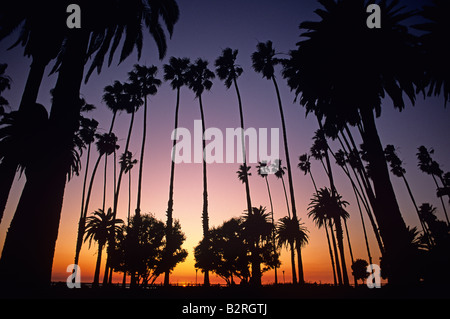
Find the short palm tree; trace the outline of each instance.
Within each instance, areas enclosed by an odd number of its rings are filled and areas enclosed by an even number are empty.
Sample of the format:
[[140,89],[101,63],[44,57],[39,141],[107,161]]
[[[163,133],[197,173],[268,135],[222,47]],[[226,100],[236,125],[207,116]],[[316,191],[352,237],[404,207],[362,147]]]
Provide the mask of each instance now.
[[[297,280],[295,262],[295,250],[294,246],[303,246],[308,243],[308,239],[307,230],[298,220],[285,216],[278,221],[277,230],[277,241],[280,248],[284,246],[287,248],[290,247],[291,253],[292,279],[293,283],[296,284]],[[299,269],[303,269],[301,265],[299,265]]]
[[[313,197],[308,208],[309,211],[308,216],[314,216],[316,222],[321,219],[326,218],[333,221],[335,226],[339,252],[341,259],[343,282],[344,285],[349,285],[348,276],[346,266],[344,249],[343,238],[343,232],[341,220],[343,218],[348,218],[348,213],[344,210],[343,206],[347,205],[348,203],[342,200],[340,195],[336,194],[333,196],[331,191],[327,188],[321,188]],[[338,264],[338,259],[336,254],[336,267]],[[338,274],[339,279],[339,271],[337,268]]]
[[261,262],[260,252],[261,248],[261,244],[263,241],[270,240],[272,236],[273,225],[270,219],[270,214],[267,212],[265,207],[260,206],[258,207],[254,207],[250,212],[246,211],[244,215],[244,220],[243,224],[245,237],[248,241],[250,246],[251,258],[250,257],[252,268],[251,283],[256,286],[260,286],[262,274],[260,266]]
[[113,213],[110,207],[106,213],[100,209],[93,213],[93,216],[87,217],[86,222],[86,231],[84,241],[89,240],[89,247],[91,246],[92,240],[96,241],[98,245],[98,252],[93,284],[95,286],[99,284],[99,278],[101,262],[102,251],[111,232],[117,232],[121,226],[116,225],[124,222],[120,219],[113,219]]
[[[208,69],[208,61],[198,58],[195,63],[190,65],[187,76],[187,82],[189,87],[195,94],[196,98],[198,98],[200,110],[202,126],[202,134],[205,135],[205,120],[202,99],[202,95],[205,90],[210,90],[213,84],[211,80],[215,77],[214,73]],[[205,140],[202,138],[202,143],[203,157],[202,161],[203,175],[203,204],[202,217],[203,235],[205,240],[208,240],[209,227],[208,206],[207,176],[205,145]],[[204,285],[209,287],[209,273],[207,269],[204,270]]]

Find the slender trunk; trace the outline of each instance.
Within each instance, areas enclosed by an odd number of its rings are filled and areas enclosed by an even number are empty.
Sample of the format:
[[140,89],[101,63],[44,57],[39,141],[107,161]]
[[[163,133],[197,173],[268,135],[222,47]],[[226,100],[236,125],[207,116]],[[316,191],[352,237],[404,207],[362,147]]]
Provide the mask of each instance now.
[[241,132],[241,140],[242,146],[243,162],[244,172],[246,175],[246,177],[244,181],[246,191],[247,205],[247,210],[250,212],[252,208],[250,192],[248,175],[247,173],[247,169],[246,150],[245,145],[244,124],[243,111],[241,98],[236,79],[233,80],[237,95],[238,99],[239,109],[240,118]]
[[364,128],[362,135],[364,143],[367,147],[367,153],[369,161],[374,173],[371,177],[372,178],[376,195],[376,204],[375,215],[380,229],[380,233],[384,243],[386,259],[389,263],[390,271],[389,281],[394,284],[411,282],[415,276],[410,276],[409,272],[405,270],[404,264],[412,261],[410,251],[411,246],[408,240],[408,235],[406,226],[401,214],[389,176],[389,172],[385,158],[384,150],[377,132],[373,111],[363,107],[360,111]]
[[[172,238],[173,216],[173,191],[174,185],[175,163],[176,147],[177,139],[178,117],[179,111],[180,93],[180,89],[178,86],[177,90],[176,105],[175,113],[174,136],[172,148],[171,168],[169,188],[169,196],[167,212],[166,238],[166,255],[165,257],[167,260],[173,256],[172,245]],[[170,271],[171,270],[167,269],[164,275],[164,285],[166,286],[170,285]]]
[[[205,131],[205,122],[202,102],[201,95],[198,96],[201,115],[202,129],[202,138],[203,158],[202,162],[203,174],[203,203],[202,218],[203,232],[203,236],[207,241],[209,238],[209,226],[208,207],[208,203],[207,180],[207,174],[205,147],[206,145],[204,137]],[[204,286],[210,286],[209,277],[209,269],[205,269],[204,274]]]
[[[108,239],[107,255],[107,259],[105,268],[105,272],[103,282],[104,286],[105,285],[112,280],[112,274],[109,273],[111,260],[110,261],[111,252],[114,248],[114,241],[115,233],[111,232]],[[115,220],[117,215],[117,211],[119,195],[121,183],[124,171],[121,167],[119,174],[115,191],[113,205],[113,215],[112,219]],[[135,114],[135,110],[132,111],[131,116],[129,128],[125,147],[124,154],[128,151],[132,131],[134,123]]]
[[342,286],[343,282],[341,268],[339,259],[339,255],[336,242],[336,239],[333,228],[332,221],[333,220],[329,219],[329,227],[331,231],[331,235],[334,252],[335,263],[336,267],[336,271],[338,280],[338,284]]
[[[328,227],[326,222],[324,222],[323,226],[324,226],[326,234],[329,251],[332,268],[333,273],[334,285],[337,286],[336,269],[336,268],[333,255],[332,248],[328,231]],[[331,230],[332,232],[332,229]]]
[[[290,162],[286,128],[282,104],[279,89],[277,83],[274,76],[272,76],[272,80],[274,84],[277,96],[280,114],[282,125],[284,146],[288,176],[289,188],[290,189],[291,201],[292,214],[294,219],[298,221],[296,210],[294,190],[291,165]],[[300,285],[304,283],[304,277],[303,270],[299,268],[299,281]],[[301,247],[297,245],[297,251],[299,262],[299,266],[300,268],[302,264],[301,259]]]
[[143,167],[146,138],[147,124],[147,96],[145,96],[144,99],[144,109],[143,130],[142,139],[141,150],[139,168],[138,184],[136,209],[135,213],[140,216],[141,208],[141,203],[142,185]]
[[366,229],[364,220],[360,203],[358,196],[356,192],[356,188],[353,183],[353,188],[357,202],[358,207],[360,215],[362,225],[364,236],[367,252],[368,253],[369,265],[372,264],[373,264],[370,249],[369,243],[368,241]]
[[294,285],[297,284],[296,266],[295,263],[295,253],[294,242],[290,243],[291,258],[292,276],[292,281]]
[[285,196],[286,203],[288,215],[289,218],[291,218],[291,216],[290,211],[288,198],[286,189],[284,179],[285,178],[281,177],[283,187]]
[[102,253],[104,244],[99,244],[97,258],[95,270],[94,277],[93,286],[96,287],[99,285],[99,280],[101,263]]
[[105,154],[104,175],[103,182],[103,192],[102,207],[103,213],[105,210],[106,197],[107,183],[107,166],[108,161],[107,160],[108,156],[109,155]]
[[30,279],[26,275],[29,271],[29,265],[33,265],[33,286],[45,286],[50,284],[53,259],[59,225],[67,174],[69,170],[71,152],[70,147],[75,133],[79,126],[80,106],[78,102],[83,73],[86,52],[89,38],[89,34],[82,30],[74,30],[70,32],[54,92],[53,102],[48,125],[48,142],[45,149],[28,169],[27,180],[5,240],[2,256],[0,260],[0,280],[7,283],[15,283],[28,284]]
[[[275,240],[276,236],[276,228],[274,219],[274,215],[272,199],[269,185],[267,176],[266,174],[265,179],[268,192],[270,205],[271,209],[271,213],[273,230],[272,235],[274,250],[274,254],[276,254],[276,244]],[[277,267],[278,266],[275,266],[274,271],[275,284],[278,284]]]
[[4,157],[3,161],[0,164],[0,174],[1,178],[0,189],[0,224],[6,207],[7,201],[11,187],[12,187],[16,173],[17,167],[17,162],[13,159],[9,157]]
[[[346,234],[347,242],[349,247],[349,251],[351,259],[352,265],[353,265],[355,261],[353,255],[352,247],[351,245],[349,233],[347,224],[346,219],[342,219],[344,220],[344,225]],[[355,275],[354,278],[355,288],[357,285],[357,281]]]

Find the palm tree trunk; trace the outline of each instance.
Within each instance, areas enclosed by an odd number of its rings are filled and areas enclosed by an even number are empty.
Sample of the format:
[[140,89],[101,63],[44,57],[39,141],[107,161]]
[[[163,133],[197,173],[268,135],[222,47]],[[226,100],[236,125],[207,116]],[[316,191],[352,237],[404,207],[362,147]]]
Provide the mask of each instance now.
[[103,247],[104,246],[103,244],[99,244],[97,258],[95,270],[94,277],[93,286],[96,287],[99,285],[99,278],[100,272],[101,262]]
[[84,29],[71,31],[67,42],[67,46],[63,59],[54,91],[53,102],[48,125],[49,135],[47,143],[48,148],[42,152],[29,168],[30,172],[27,176],[27,180],[5,240],[2,256],[0,260],[0,280],[7,283],[12,281],[16,284],[20,283],[25,284],[29,283],[29,279],[26,275],[29,271],[29,264],[33,265],[33,286],[45,286],[50,284],[53,259],[59,225],[67,174],[69,170],[70,163],[61,159],[70,158],[72,140],[79,126],[80,106],[78,102],[84,67],[85,57],[88,45],[89,35]]
[[248,175],[247,171],[246,148],[245,147],[244,124],[243,111],[241,98],[236,79],[233,79],[234,84],[236,91],[238,99],[240,117],[241,133],[241,141],[242,145],[243,161],[244,172],[246,175],[246,177],[244,181],[246,191],[247,205],[247,210],[250,212],[252,208],[250,192]]
[[[274,250],[274,254],[276,254],[276,244],[275,240],[276,236],[276,230],[275,226],[274,215],[272,199],[269,185],[267,176],[266,174],[265,179],[268,192],[269,200],[271,209],[271,213],[273,230],[272,234]],[[277,270],[277,266],[275,266],[274,271],[275,284],[278,284]]]
[[332,221],[331,219],[328,220],[329,224],[329,227],[331,231],[331,235],[334,252],[335,263],[337,276],[338,280],[338,284],[340,285],[344,284],[343,283],[341,268],[339,258],[338,247],[337,249],[336,239],[333,228]]
[[[209,240],[209,226],[208,207],[208,203],[207,180],[207,172],[205,155],[205,149],[206,145],[204,137],[205,131],[205,122],[202,102],[201,95],[198,96],[201,116],[202,126],[202,136],[203,158],[202,164],[203,172],[203,206],[202,215],[203,235],[204,239]],[[209,270],[205,268],[204,275],[204,286],[210,286],[209,277]]]
[[343,239],[343,232],[342,225],[340,219],[340,217],[337,218],[334,218],[334,220],[336,228],[336,234],[341,260],[343,279],[343,283],[346,287],[347,286],[349,285],[349,281],[348,276],[346,265],[344,248]]
[[[326,222],[323,223],[325,229],[327,240],[329,251],[331,262],[333,274],[334,284],[336,287],[337,285],[336,268],[333,255],[332,248],[328,231],[328,227]],[[332,228],[331,231],[333,231]]]
[[[41,84],[45,69],[49,61],[48,59],[33,57],[33,62],[31,63],[30,70],[19,107],[19,111],[24,111],[36,102],[39,90]],[[9,156],[6,156],[0,164],[0,174],[2,181],[0,184],[0,224],[2,219],[9,195],[10,190],[13,184],[18,165],[16,160]]]
[[296,266],[295,263],[295,253],[294,242],[290,243],[291,258],[292,276],[292,281],[294,285],[297,284]]
[[141,211],[141,202],[142,184],[143,164],[144,158],[145,144],[146,140],[147,122],[147,96],[144,96],[144,109],[143,130],[142,139],[141,150],[139,168],[138,184],[136,208],[136,214],[139,215]]
[[[169,196],[167,214],[166,237],[166,259],[173,257],[172,246],[172,241],[173,213],[173,193],[174,183],[175,165],[176,145],[177,139],[178,117],[179,111],[180,93],[180,89],[178,86],[177,90],[176,105],[175,113],[174,136],[172,148],[171,168],[169,188]],[[164,285],[167,286],[170,284],[169,278],[170,274],[170,270],[167,269],[164,276]]]
[[[349,251],[351,259],[352,265],[354,264],[355,260],[354,260],[352,248],[350,240],[349,232],[346,220],[344,217],[344,225],[346,234],[347,242],[349,247]],[[354,277],[354,282],[356,288],[357,285],[357,281],[355,275]]]
[[[114,247],[114,239],[115,233],[111,232],[108,239],[107,259],[105,268],[105,272],[103,282],[104,286],[105,285],[112,280],[112,274],[109,273],[111,260],[110,259],[110,253]],[[113,207],[113,220],[115,220],[117,215],[117,211],[119,195],[121,183],[124,171],[121,167],[118,178],[115,192],[114,196]],[[135,112],[133,109],[131,116],[129,128],[125,147],[124,154],[128,151],[132,131],[134,123]]]
[[[295,198],[291,166],[290,161],[288,145],[286,128],[283,109],[279,89],[277,83],[274,76],[272,76],[272,80],[274,84],[277,96],[280,114],[282,125],[284,146],[285,152],[287,172],[288,172],[288,179],[291,198],[291,204],[293,219],[298,220],[296,212]],[[302,284],[304,283],[304,278],[303,269],[299,269],[299,283]],[[296,247],[299,261],[299,268],[302,264],[301,259],[301,248],[299,245]]]
[[374,172],[372,178],[376,195],[376,206],[374,210],[377,221],[383,241],[387,258],[390,262],[391,271],[390,280],[391,283],[406,283],[412,280],[407,274],[404,269],[405,263],[412,262],[409,250],[410,245],[406,226],[401,214],[389,176],[389,172],[384,154],[384,150],[377,132],[373,111],[363,107],[360,112],[364,129],[362,136],[364,143],[367,147],[367,154],[372,168]]
[[[447,226],[450,226],[450,223],[446,208],[444,201],[442,196],[439,197],[441,202],[444,214],[446,218]],[[440,186],[439,185],[434,174],[431,174],[432,177],[435,183],[436,187],[436,189],[439,189]]]

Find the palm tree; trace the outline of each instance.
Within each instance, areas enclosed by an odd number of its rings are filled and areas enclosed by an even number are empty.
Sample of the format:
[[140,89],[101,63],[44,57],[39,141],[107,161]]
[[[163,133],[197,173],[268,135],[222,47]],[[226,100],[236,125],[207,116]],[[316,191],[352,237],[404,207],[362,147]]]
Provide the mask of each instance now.
[[[216,73],[220,80],[224,81],[226,88],[229,89],[233,83],[235,88],[238,100],[240,119],[241,133],[241,137],[243,160],[242,170],[245,174],[249,169],[247,165],[245,142],[244,131],[244,125],[243,110],[240,92],[237,83],[237,78],[243,73],[243,69],[238,65],[237,66],[236,61],[238,50],[232,50],[231,48],[227,48],[222,51],[222,55],[217,58],[215,62],[216,69]],[[251,200],[249,184],[248,178],[245,178],[242,180],[245,185],[247,200],[247,210],[250,211],[252,207]]]
[[[178,119],[180,100],[180,91],[181,87],[187,84],[187,73],[190,62],[189,58],[179,58],[171,57],[169,60],[169,64],[164,64],[163,68],[164,70],[164,81],[171,81],[172,90],[173,89],[177,91],[176,99],[174,132],[172,150],[172,156],[169,189],[169,196],[167,212],[166,237],[166,253],[169,255],[164,258],[169,259],[172,252],[169,246],[171,230],[173,225],[173,193],[174,185],[175,163],[176,146],[177,138]],[[164,285],[169,285],[169,281],[170,271],[166,271],[164,278]]]
[[306,153],[301,155],[300,154],[299,159],[298,167],[303,173],[304,171],[304,175],[309,174],[310,177],[314,187],[316,194],[317,192],[317,187],[315,181],[311,172],[311,168],[310,155],[309,155]]
[[[419,163],[418,165],[421,171],[432,176],[432,177],[438,191],[440,187],[436,178],[438,176],[444,185],[445,185],[443,178],[443,172],[440,168],[438,163],[432,159],[431,154],[435,154],[433,149],[428,150],[425,146],[421,146],[418,148],[419,152],[418,151],[417,156]],[[445,216],[446,217],[447,225],[450,225],[450,223],[444,201],[441,196],[440,199]]]
[[[202,100],[202,93],[206,90],[210,90],[213,84],[211,80],[215,77],[214,73],[208,69],[208,62],[199,58],[195,62],[189,66],[189,70],[187,76],[187,81],[189,88],[195,93],[196,99],[198,97],[201,116],[202,126],[202,137],[205,133],[205,123]],[[203,160],[202,159],[203,166],[203,209],[202,213],[203,235],[205,240],[208,240],[209,227],[208,206],[207,178],[205,152],[205,140],[202,138]],[[209,287],[209,273],[207,269],[204,272],[204,285]]]
[[75,259],[74,264],[78,264],[83,238],[85,231],[87,214],[93,186],[94,181],[94,177],[97,170],[102,157],[111,154],[120,147],[117,144],[117,136],[113,133],[106,133],[104,134],[94,134],[97,139],[96,145],[99,155],[95,163],[92,173],[88,188],[84,205],[82,204],[82,210],[79,221],[76,245]]
[[251,278],[251,283],[256,286],[260,286],[262,274],[260,266],[261,262],[260,252],[261,250],[261,243],[266,240],[270,240],[272,235],[272,229],[273,225],[270,220],[269,213],[267,213],[265,207],[259,206],[258,208],[254,207],[250,212],[246,211],[243,224],[245,237],[248,241],[250,245],[252,271]]
[[[259,42],[257,45],[257,51],[252,54],[252,68],[258,73],[262,73],[262,77],[272,81],[274,85],[277,97],[283,133],[284,148],[287,168],[289,187],[291,199],[291,206],[293,219],[297,219],[294,190],[291,166],[290,161],[285,121],[282,103],[278,86],[275,75],[275,66],[281,63],[281,60],[275,57],[276,53],[270,40],[265,43]],[[299,282],[304,284],[304,277],[303,273],[299,273]],[[301,247],[297,245],[297,250],[299,261],[301,257]]]
[[[12,224],[9,230],[0,262],[0,278],[6,282],[21,277],[27,267],[15,252],[20,251],[34,263],[36,272],[36,285],[45,285],[50,282],[53,257],[59,227],[59,223],[67,174],[70,169],[68,162],[60,159],[70,157],[73,153],[68,147],[72,142],[74,133],[77,129],[80,108],[78,100],[87,55],[97,47],[102,53],[96,56],[105,55],[110,46],[108,42],[114,39],[111,52],[116,49],[124,31],[126,35],[123,45],[121,60],[127,57],[137,45],[139,53],[142,46],[142,29],[144,25],[156,39],[160,53],[165,53],[165,41],[164,32],[159,22],[161,15],[171,35],[179,13],[175,0],[161,2],[139,1],[133,5],[128,2],[116,2],[111,7],[95,2],[90,3],[83,8],[84,28],[69,30],[65,49],[59,55],[55,68],[59,70],[48,128],[50,132],[49,151],[44,154],[47,159],[39,168],[33,178],[27,180]],[[64,17],[58,29],[67,30]],[[30,232],[27,228],[30,222],[36,230]],[[96,59],[97,67],[104,59]],[[46,187],[41,187],[44,180]],[[98,19],[100,15],[105,18]]]
[[[343,239],[343,232],[341,218],[348,218],[348,214],[343,207],[349,203],[341,200],[341,197],[338,193],[333,196],[331,191],[327,188],[321,188],[313,197],[308,208],[309,211],[308,216],[324,216],[333,221],[336,229],[336,234],[341,261],[342,268],[343,282],[344,286],[349,284],[346,266]],[[337,253],[336,255],[336,265],[338,264]],[[338,277],[339,275],[339,269],[338,271]]]
[[123,153],[120,157],[119,163],[121,168],[124,172],[124,173],[129,175],[129,182],[128,189],[129,187],[128,205],[127,222],[129,225],[130,219],[131,195],[131,171],[135,164],[136,165],[138,161],[135,159],[133,159],[133,155],[130,151],[126,151],[128,152]]
[[[316,11],[322,20],[315,22],[303,22],[300,27],[308,31],[303,34],[307,39],[298,43],[298,49],[291,52],[283,73],[288,80],[288,84],[297,96],[301,94],[300,103],[310,112],[315,112],[319,119],[325,118],[324,128],[332,125],[341,128],[346,124],[357,125],[367,149],[367,154],[370,165],[374,173],[372,177],[377,201],[374,211],[385,246],[385,253],[391,255],[392,271],[391,282],[409,281],[402,269],[407,254],[409,245],[407,229],[399,208],[391,182],[382,146],[375,123],[375,116],[381,115],[381,98],[387,94],[392,100],[395,107],[401,111],[405,106],[403,92],[414,104],[415,98],[415,90],[413,82],[417,82],[420,77],[420,70],[411,67],[417,59],[418,55],[415,44],[416,40],[401,23],[414,14],[397,7],[399,1],[395,0],[388,4],[385,0],[380,3],[383,25],[382,29],[369,29],[366,25],[366,1],[344,0],[340,1],[321,1],[324,8]],[[365,56],[365,61],[373,61],[368,65],[360,65],[360,56]]]
[[419,14],[428,21],[414,26],[413,27],[421,31],[426,31],[419,38],[424,57],[421,59],[424,63],[425,77],[421,88],[424,89],[428,86],[428,96],[435,95],[441,95],[441,90],[446,104],[450,100],[449,77],[449,66],[448,62],[449,48],[442,41],[447,38],[447,35],[450,31],[450,25],[445,13],[450,11],[450,5],[448,1],[440,0],[432,0],[432,5],[424,5],[422,10]]
[[282,166],[282,160],[278,159],[276,160],[275,161],[275,165],[276,169],[274,173],[277,178],[280,179],[281,179],[284,192],[285,196],[286,203],[288,216],[289,218],[291,217],[290,213],[290,209],[289,204],[287,193],[284,180],[284,176],[286,168],[287,167]]
[[[304,246],[308,241],[307,229],[296,219],[286,216],[278,220],[277,233],[277,240],[279,248],[286,247],[290,246],[291,254],[292,278],[293,284],[297,283],[296,269],[295,264],[295,253],[294,253],[296,245]],[[300,265],[298,269],[301,269]]]
[[155,95],[157,92],[157,88],[162,84],[161,80],[156,78],[157,71],[158,71],[156,66],[152,66],[148,67],[135,64],[133,70],[129,74],[129,79],[132,85],[138,86],[141,95],[144,99],[144,108],[143,131],[139,168],[138,189],[136,209],[136,214],[140,214],[140,210],[142,187],[142,182],[143,164],[145,145],[146,138],[147,120],[147,95]]
[[[177,90],[177,97],[175,109],[175,125],[172,148],[172,161],[170,167],[169,199],[167,203],[166,246],[166,259],[170,258],[170,254],[172,254],[172,250],[169,246],[171,240],[170,236],[173,224],[173,192],[175,172],[175,159],[177,138],[178,120],[178,113],[180,105],[180,91],[181,87],[187,84],[187,73],[190,62],[188,58],[179,58],[171,57],[169,60],[169,64],[164,64],[164,81],[170,81],[173,90]],[[166,271],[164,274],[164,285],[169,286],[169,281],[170,271]]]
[[[266,161],[261,161],[263,162],[259,162],[257,166],[256,165],[258,175],[262,177],[265,180],[267,188],[269,199],[271,209],[271,213],[273,229],[272,240],[273,238],[274,253],[276,249],[276,229],[274,217],[274,212],[272,198],[271,194],[268,180],[269,168]],[[275,266],[275,284],[278,284],[277,270],[277,266]]]
[[89,239],[89,248],[90,248],[92,240],[96,241],[98,245],[98,252],[93,284],[94,286],[98,286],[99,282],[99,278],[101,262],[102,251],[109,235],[112,232],[117,232],[121,226],[116,225],[124,222],[120,219],[114,219],[113,214],[111,208],[109,208],[106,214],[101,208],[92,214],[94,215],[87,217],[86,224],[86,230],[84,242]]
[[408,182],[405,176],[406,170],[402,166],[402,160],[397,156],[396,151],[394,145],[387,145],[385,148],[385,152],[386,160],[390,165],[392,174],[403,179],[409,195],[412,201],[417,214],[419,218],[420,223],[425,234],[428,236],[428,231],[424,223],[420,217],[419,213],[419,209],[417,205]]

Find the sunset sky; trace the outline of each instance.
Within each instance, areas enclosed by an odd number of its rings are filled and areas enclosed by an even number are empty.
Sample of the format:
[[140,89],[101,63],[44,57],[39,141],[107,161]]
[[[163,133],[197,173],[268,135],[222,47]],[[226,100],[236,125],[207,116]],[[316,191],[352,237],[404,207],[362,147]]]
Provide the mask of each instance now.
[[[280,156],[285,164],[280,119],[274,86],[251,69],[251,55],[256,49],[256,43],[271,40],[282,58],[295,46],[301,32],[298,27],[302,21],[319,19],[313,11],[321,6],[316,0],[286,0],[282,1],[260,0],[179,0],[180,18],[168,43],[167,55],[163,61],[158,60],[156,46],[150,36],[146,37],[140,62],[135,53],[117,67],[117,58],[111,67],[104,67],[100,75],[93,74],[87,84],[82,84],[81,95],[98,108],[86,116],[98,119],[100,134],[108,130],[112,115],[102,100],[103,88],[116,80],[127,81],[127,74],[135,63],[158,66],[158,78],[163,78],[162,66],[172,56],[190,58],[192,62],[199,57],[209,61],[210,69],[214,70],[214,61],[226,47],[239,50],[237,61],[245,71],[238,80],[243,105],[245,126],[256,128],[280,128]],[[435,149],[434,158],[445,172],[450,170],[450,151],[448,139],[450,116],[449,110],[445,108],[443,98],[426,98],[418,96],[415,107],[408,103],[406,109],[400,113],[393,108],[389,100],[384,101],[381,117],[376,121],[382,144],[394,144],[406,170],[406,175],[418,204],[428,202],[437,208],[438,218],[444,219],[441,203],[436,196],[432,178],[419,171],[416,158],[417,148],[422,145]],[[277,69],[276,73],[285,112],[298,215],[309,231],[309,243],[302,251],[305,280],[309,282],[330,282],[333,278],[324,229],[317,229],[307,215],[307,208],[314,191],[310,178],[297,169],[298,156],[309,151],[317,124],[315,117],[305,118],[305,110],[298,104]],[[165,222],[168,197],[171,153],[176,94],[167,83],[163,83],[156,96],[149,97],[147,140],[144,166],[142,212],[151,213]],[[189,254],[185,262],[176,267],[171,278],[172,283],[195,282],[193,247],[202,239],[202,164],[184,163],[175,165],[174,218],[179,219],[187,239],[183,246]],[[218,226],[228,219],[242,215],[246,207],[245,187],[237,178],[238,164],[208,164],[209,219],[211,227]],[[65,268],[74,261],[76,234],[80,212],[83,172],[67,184],[53,267],[53,281],[64,281],[68,275]],[[240,126],[237,98],[234,89],[228,90],[217,77],[210,92],[203,93],[206,127],[217,127],[225,134],[226,128],[236,128]],[[31,60],[24,57],[22,47],[6,50],[17,39],[15,35],[0,43],[0,63],[8,63],[7,73],[12,79],[12,89],[3,93],[14,110],[18,107]],[[336,184],[339,192],[350,204],[347,209],[351,217],[348,222],[354,257],[368,260],[356,201],[348,180],[339,167],[335,166]],[[179,124],[193,132],[194,120],[200,120],[198,101],[188,88],[182,87]],[[406,225],[417,226],[419,221],[402,180],[392,175],[391,178]],[[256,174],[256,164],[249,164],[252,168],[249,180],[253,206],[263,205],[270,209],[265,181]],[[0,244],[2,248],[7,229],[21,193],[25,179],[23,175],[13,186],[3,220],[0,226]],[[80,262],[82,281],[92,282],[97,250],[96,244],[89,249],[87,244],[82,247]],[[274,203],[275,220],[288,215],[281,182],[272,175],[269,180]],[[140,156],[143,107],[137,112],[130,149],[136,158]],[[90,204],[90,212],[102,207],[103,175],[99,167]],[[38,99],[48,110],[51,105],[49,91],[55,86],[56,74],[44,79]],[[115,131],[123,151],[129,123],[130,115],[123,113],[116,121]],[[117,216],[126,220],[128,197],[128,179],[123,179]],[[330,186],[320,163],[312,159],[312,172],[319,187]],[[285,272],[285,282],[291,282],[291,270],[288,252],[283,248],[279,281],[283,281],[281,270]],[[366,215],[365,221],[369,233],[373,260],[378,264],[379,252]],[[112,155],[108,160],[109,171],[107,206],[112,206]],[[132,171],[132,211],[135,207],[138,170],[137,165]],[[410,9],[418,8],[427,1],[404,1]],[[263,274],[262,283],[273,283],[273,270]],[[348,271],[351,275],[349,250],[346,244]],[[98,154],[92,152],[90,167],[91,170]],[[211,282],[223,282],[219,277],[211,275]],[[83,170],[86,162],[86,151],[82,158]],[[122,280],[120,274],[113,279],[116,283]],[[355,131],[354,137],[360,142],[359,134]],[[198,272],[199,283],[204,277]],[[339,147],[331,143],[334,151]],[[156,282],[164,280],[162,276]]]

